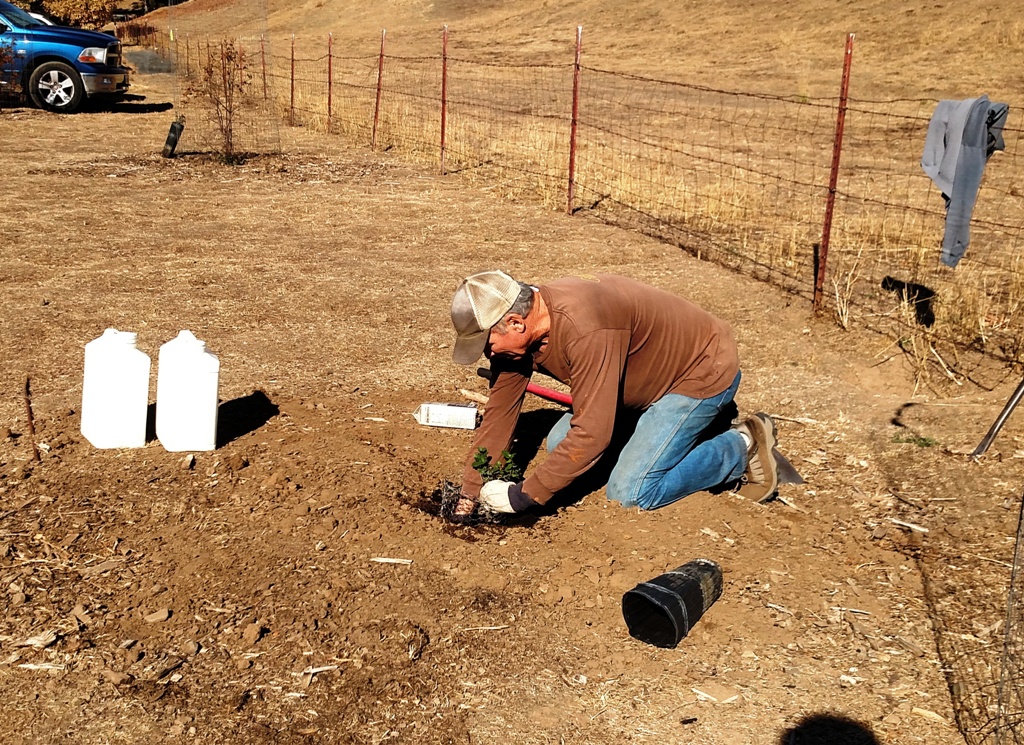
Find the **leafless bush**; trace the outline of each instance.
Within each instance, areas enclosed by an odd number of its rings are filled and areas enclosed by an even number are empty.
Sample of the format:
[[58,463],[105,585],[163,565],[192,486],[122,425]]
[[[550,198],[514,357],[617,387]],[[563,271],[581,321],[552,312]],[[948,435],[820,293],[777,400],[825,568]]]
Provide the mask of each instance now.
[[199,61],[196,74],[188,83],[187,95],[202,103],[216,124],[220,139],[220,153],[226,163],[234,163],[240,160],[241,154],[237,152],[235,137],[240,115],[251,92],[252,76],[249,70],[249,59],[244,49],[233,40],[225,40],[214,46],[207,45],[206,53]]

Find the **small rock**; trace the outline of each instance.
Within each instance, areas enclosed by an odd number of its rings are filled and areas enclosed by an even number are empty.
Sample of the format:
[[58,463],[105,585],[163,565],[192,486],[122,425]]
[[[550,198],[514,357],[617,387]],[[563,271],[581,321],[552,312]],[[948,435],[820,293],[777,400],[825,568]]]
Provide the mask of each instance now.
[[310,510],[309,503],[303,502],[298,504],[293,507],[292,511],[295,516],[303,516],[309,514]]
[[236,453],[229,456],[225,462],[226,466],[232,471],[239,471],[249,465],[248,461],[240,454]]
[[200,644],[191,640],[184,643],[182,649],[183,653],[187,656],[192,656],[197,655],[201,648]]
[[0,440],[6,440],[11,439],[12,434],[10,429],[6,427],[0,427]]
[[11,606],[15,607],[19,606],[23,604],[27,601],[27,595],[23,592],[16,592],[11,595]]
[[259,623],[251,623],[246,626],[242,634],[242,640],[246,645],[251,646],[257,643],[263,635],[264,629]]
[[194,454],[188,454],[182,459],[181,463],[182,467],[186,470],[191,470],[194,468],[196,461]]
[[268,488],[274,488],[279,486],[285,482],[286,478],[284,472],[280,470],[273,473],[263,481],[262,486]]
[[113,685],[118,686],[125,684],[131,681],[134,677],[129,674],[108,669],[105,669],[100,672],[104,678]]
[[162,608],[144,617],[144,620],[148,623],[159,623],[167,621],[171,615],[171,611],[166,608]]
[[249,669],[253,664],[251,659],[243,657],[239,657],[234,660],[235,665],[238,670],[243,671]]

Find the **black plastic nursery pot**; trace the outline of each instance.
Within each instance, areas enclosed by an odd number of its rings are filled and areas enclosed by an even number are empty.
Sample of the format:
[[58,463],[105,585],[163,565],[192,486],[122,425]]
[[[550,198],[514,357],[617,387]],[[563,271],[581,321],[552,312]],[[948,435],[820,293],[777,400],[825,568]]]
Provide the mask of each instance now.
[[718,564],[708,559],[696,559],[638,585],[623,595],[622,612],[630,635],[639,640],[657,647],[674,648],[689,632],[693,626],[722,594],[722,570]]

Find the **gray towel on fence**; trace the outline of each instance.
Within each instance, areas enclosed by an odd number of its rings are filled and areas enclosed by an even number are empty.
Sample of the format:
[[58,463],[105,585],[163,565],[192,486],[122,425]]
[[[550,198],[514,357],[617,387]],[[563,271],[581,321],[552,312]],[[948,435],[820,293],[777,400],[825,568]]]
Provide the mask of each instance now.
[[940,258],[946,266],[955,267],[965,253],[970,237],[970,221],[986,162],[993,152],[1005,149],[1002,133],[1008,114],[1008,104],[991,102],[984,96],[961,101],[945,100],[938,104],[929,124],[921,164],[925,172],[942,192],[947,208],[945,230]]

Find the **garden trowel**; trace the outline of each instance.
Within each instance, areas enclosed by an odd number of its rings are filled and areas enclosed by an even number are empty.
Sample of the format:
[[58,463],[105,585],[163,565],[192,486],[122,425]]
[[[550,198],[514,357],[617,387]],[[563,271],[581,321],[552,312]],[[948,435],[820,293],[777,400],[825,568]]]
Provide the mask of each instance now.
[[805,481],[798,472],[789,460],[784,456],[774,447],[772,453],[776,463],[779,484],[803,484]]

